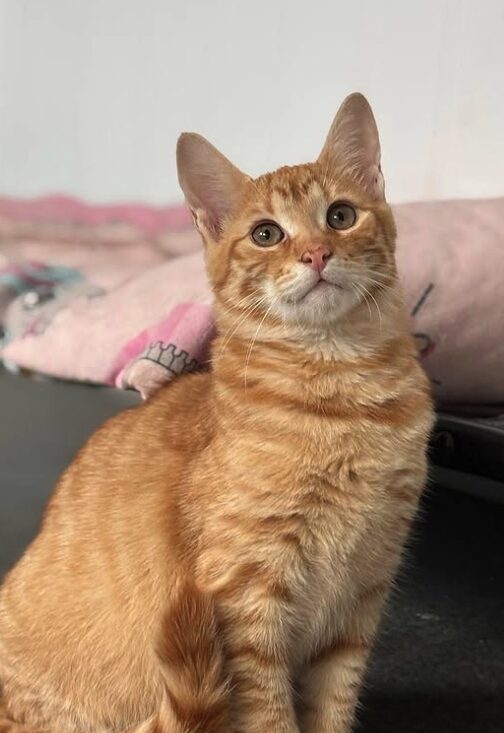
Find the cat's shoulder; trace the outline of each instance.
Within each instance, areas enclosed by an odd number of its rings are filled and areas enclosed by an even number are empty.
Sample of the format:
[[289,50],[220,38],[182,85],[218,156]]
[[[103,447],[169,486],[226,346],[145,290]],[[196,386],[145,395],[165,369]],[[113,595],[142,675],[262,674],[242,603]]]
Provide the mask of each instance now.
[[143,403],[125,410],[111,418],[99,428],[89,442],[95,446],[102,445],[113,447],[118,445],[139,451],[153,449],[158,445],[174,450],[184,448],[186,442],[198,443],[199,433],[208,429],[212,412],[212,375],[207,372],[199,372],[180,376],[161,388]]

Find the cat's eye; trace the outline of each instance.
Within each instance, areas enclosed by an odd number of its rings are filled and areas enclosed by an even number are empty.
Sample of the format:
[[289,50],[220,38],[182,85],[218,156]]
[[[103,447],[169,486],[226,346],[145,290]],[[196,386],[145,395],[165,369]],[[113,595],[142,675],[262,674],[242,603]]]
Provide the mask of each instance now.
[[357,219],[357,214],[355,209],[351,205],[344,202],[334,202],[329,208],[326,216],[327,224],[332,228],[338,230],[343,230],[348,229],[354,225]]
[[280,227],[273,222],[263,222],[255,227],[252,231],[250,235],[254,243],[262,247],[268,247],[276,245],[284,239],[284,233]]

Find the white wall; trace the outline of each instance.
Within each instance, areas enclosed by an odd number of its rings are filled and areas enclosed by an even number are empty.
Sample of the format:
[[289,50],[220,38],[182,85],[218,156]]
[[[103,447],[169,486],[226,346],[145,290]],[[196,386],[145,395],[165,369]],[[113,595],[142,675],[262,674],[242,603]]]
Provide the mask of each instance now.
[[389,199],[396,201],[429,197],[504,195],[504,0],[125,0],[0,0],[0,194],[29,196],[49,192],[66,192],[97,200],[134,199],[159,202],[180,199],[173,162],[177,133],[188,128],[205,134],[243,169],[255,174],[284,163],[300,162],[316,155],[340,100],[351,90],[364,91],[372,102],[380,126]]

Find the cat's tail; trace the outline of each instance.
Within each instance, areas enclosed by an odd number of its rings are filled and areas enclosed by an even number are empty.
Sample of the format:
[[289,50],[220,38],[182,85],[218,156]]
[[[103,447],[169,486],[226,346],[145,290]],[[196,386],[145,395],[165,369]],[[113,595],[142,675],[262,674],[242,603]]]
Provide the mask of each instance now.
[[[228,715],[229,711],[229,686],[224,670],[224,655],[212,597],[199,591],[192,582],[185,582],[163,623],[157,652],[162,680],[162,694],[159,710],[148,720],[123,733],[229,733]],[[0,686],[0,733],[60,733],[60,731],[35,730],[29,726],[10,720],[2,698],[2,691]]]
[[228,715],[229,711],[229,686],[224,670],[224,655],[216,617],[213,599],[196,588],[192,582],[186,582],[179,593],[178,598],[165,618],[159,645],[158,652],[164,687],[160,708],[155,717],[135,729],[132,733],[229,733]]
[[3,697],[1,680],[0,682],[0,733],[41,733],[40,731],[28,726],[13,721],[9,716],[5,701]]
[[10,723],[7,716],[7,711],[3,700],[2,687],[0,681],[0,733],[10,733],[11,728]]

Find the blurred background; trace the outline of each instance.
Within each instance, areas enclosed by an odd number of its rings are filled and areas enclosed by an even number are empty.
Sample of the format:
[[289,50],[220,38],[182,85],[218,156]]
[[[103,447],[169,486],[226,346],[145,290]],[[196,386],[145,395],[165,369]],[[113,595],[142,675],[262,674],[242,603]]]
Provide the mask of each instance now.
[[175,138],[185,129],[202,133],[252,176],[278,166],[315,158],[337,108],[346,93],[357,90],[367,94],[374,108],[382,137],[383,163],[390,201],[502,195],[504,174],[504,43],[504,3],[500,0],[401,0],[336,2],[332,0],[182,0],[0,0],[0,194],[22,197],[61,191],[95,201],[136,200],[152,203],[180,201],[174,161]]

